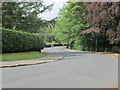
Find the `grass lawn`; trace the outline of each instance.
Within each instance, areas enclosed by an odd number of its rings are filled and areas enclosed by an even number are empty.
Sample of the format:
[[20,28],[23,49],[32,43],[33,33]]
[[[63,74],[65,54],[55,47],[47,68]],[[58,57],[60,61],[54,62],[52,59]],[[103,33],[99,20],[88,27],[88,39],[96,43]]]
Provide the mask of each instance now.
[[[39,52],[21,52],[19,53],[14,53],[2,54],[2,60],[0,60],[1,61],[11,61],[24,60],[31,59],[40,58],[45,56],[47,55]],[[0,54],[0,56],[1,56],[1,55]]]

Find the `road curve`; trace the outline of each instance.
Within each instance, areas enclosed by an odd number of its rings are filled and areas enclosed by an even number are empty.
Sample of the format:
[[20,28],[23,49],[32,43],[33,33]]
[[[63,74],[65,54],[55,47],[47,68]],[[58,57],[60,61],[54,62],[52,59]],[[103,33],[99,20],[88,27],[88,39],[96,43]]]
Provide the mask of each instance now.
[[2,87],[5,88],[107,88],[112,87],[117,88],[118,80],[118,60],[109,56],[99,55],[101,54],[89,53],[85,53],[74,51],[65,51],[64,48],[66,47],[56,47],[52,48],[47,48],[42,51],[42,52],[49,53],[58,53],[64,55],[64,59],[54,62],[44,64],[28,66],[19,67],[3,69],[2,72]]

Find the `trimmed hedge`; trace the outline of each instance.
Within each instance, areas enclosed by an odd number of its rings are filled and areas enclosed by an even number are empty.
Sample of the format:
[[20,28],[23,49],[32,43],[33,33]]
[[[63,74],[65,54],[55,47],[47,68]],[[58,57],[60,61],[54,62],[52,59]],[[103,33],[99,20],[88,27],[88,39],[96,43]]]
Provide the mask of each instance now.
[[3,53],[19,52],[30,51],[41,51],[41,49],[43,49],[45,45],[45,44],[39,34],[35,34],[24,32],[14,30],[6,29],[3,28],[2,31],[2,49]]

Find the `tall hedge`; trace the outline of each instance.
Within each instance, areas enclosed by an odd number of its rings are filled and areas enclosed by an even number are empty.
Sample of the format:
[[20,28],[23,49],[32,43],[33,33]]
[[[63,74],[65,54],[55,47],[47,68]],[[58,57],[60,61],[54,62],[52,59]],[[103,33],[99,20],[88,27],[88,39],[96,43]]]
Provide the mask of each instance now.
[[17,52],[30,51],[39,51],[44,48],[44,44],[45,45],[42,39],[39,34],[35,34],[24,32],[14,30],[6,29],[2,28],[4,29],[0,29],[2,30],[2,49],[3,53]]

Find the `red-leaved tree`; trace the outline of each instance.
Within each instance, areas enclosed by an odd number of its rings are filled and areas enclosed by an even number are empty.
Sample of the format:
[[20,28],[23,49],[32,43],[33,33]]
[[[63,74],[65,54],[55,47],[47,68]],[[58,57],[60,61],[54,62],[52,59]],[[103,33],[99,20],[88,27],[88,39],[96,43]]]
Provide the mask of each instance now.
[[99,29],[104,35],[106,35],[107,38],[110,42],[110,44],[119,45],[120,43],[120,2],[88,2],[90,3],[86,3],[85,11],[86,11],[87,15],[86,17],[88,22],[91,26],[92,27],[100,28]]

